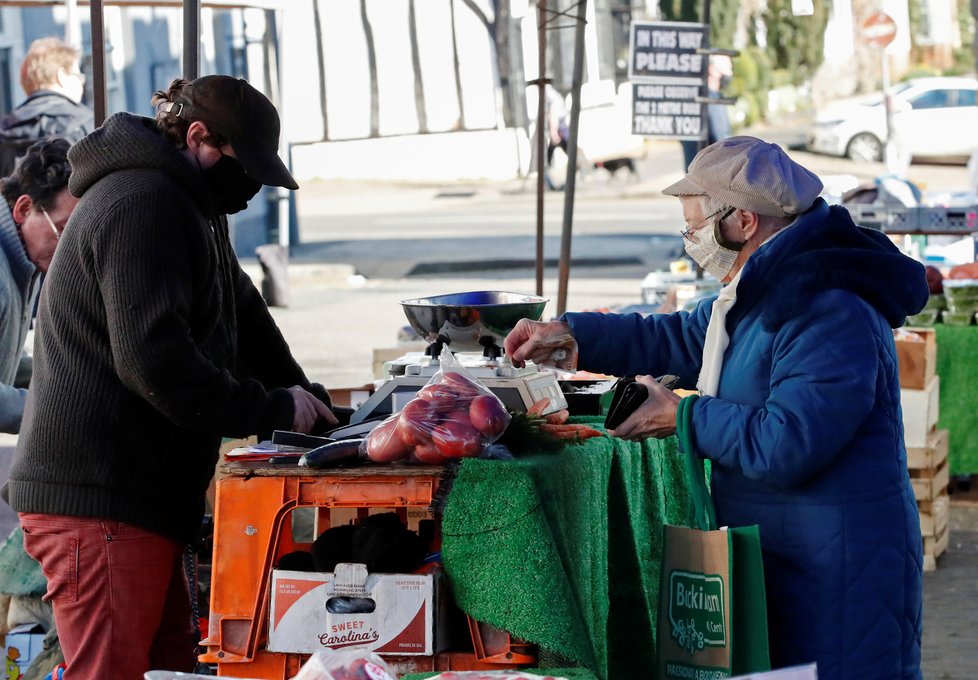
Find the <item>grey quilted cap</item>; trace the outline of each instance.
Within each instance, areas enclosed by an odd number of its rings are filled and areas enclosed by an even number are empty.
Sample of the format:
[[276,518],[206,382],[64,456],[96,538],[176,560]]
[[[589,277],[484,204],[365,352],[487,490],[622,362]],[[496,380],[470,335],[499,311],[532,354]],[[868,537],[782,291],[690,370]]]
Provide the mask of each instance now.
[[685,177],[663,190],[664,194],[675,196],[706,195],[731,207],[750,211],[763,215],[784,217],[797,215],[808,210],[822,191],[823,184],[815,174],[790,159],[780,146],[747,136],[735,136],[717,142],[701,150],[692,161]]

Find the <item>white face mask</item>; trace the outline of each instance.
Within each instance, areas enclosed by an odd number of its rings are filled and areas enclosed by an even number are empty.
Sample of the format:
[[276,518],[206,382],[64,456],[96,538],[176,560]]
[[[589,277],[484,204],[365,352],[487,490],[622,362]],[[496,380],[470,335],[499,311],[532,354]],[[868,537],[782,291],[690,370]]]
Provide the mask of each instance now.
[[718,239],[721,218],[714,224],[713,228],[702,228],[690,233],[688,237],[684,239],[684,247],[686,252],[697,264],[718,281],[723,281],[729,274],[732,269],[738,255],[740,248],[735,249],[721,244]]

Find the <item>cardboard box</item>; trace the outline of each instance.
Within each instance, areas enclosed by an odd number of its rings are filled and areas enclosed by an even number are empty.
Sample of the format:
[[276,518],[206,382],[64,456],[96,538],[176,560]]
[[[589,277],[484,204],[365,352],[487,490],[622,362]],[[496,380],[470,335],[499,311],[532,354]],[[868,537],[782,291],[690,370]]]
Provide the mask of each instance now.
[[935,375],[937,346],[935,329],[923,328],[906,328],[917,339],[901,339],[895,336],[895,341],[899,372],[900,387],[904,389],[924,389]]
[[6,657],[7,663],[14,662],[22,675],[26,671],[31,663],[43,648],[43,641],[46,635],[41,625],[36,623],[28,623],[14,627],[6,634],[5,641]]
[[[272,575],[269,631],[267,649],[274,652],[311,654],[326,647],[334,649],[348,648],[369,650],[381,654],[400,655],[432,655],[447,648],[447,608],[442,574],[368,574],[364,564],[338,564],[334,573],[315,573],[274,570]],[[330,601],[342,597],[370,598],[376,605],[371,613],[330,613]]]
[[925,447],[930,433],[936,425],[939,418],[939,376],[935,375],[930,381],[925,389],[920,390],[910,389],[901,389],[901,403],[903,419],[905,445],[909,448]]
[[333,405],[340,406],[356,409],[364,403],[375,390],[375,387],[371,382],[358,387],[332,388],[328,389]]

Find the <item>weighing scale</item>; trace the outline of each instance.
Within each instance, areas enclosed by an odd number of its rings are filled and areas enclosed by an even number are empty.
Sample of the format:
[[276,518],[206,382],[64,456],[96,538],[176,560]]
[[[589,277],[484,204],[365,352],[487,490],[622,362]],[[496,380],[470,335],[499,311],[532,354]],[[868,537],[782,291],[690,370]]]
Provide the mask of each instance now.
[[539,320],[548,301],[546,298],[499,291],[475,291],[404,300],[400,304],[411,326],[429,344],[424,352],[411,352],[384,365],[389,378],[351,415],[350,424],[399,411],[441,368],[439,358],[443,347],[447,346],[469,374],[495,394],[509,410],[524,411],[542,398],[550,398],[550,405],[544,414],[567,408],[567,403],[555,373],[529,362],[523,368],[515,367],[505,354],[502,346],[506,336],[522,318]]

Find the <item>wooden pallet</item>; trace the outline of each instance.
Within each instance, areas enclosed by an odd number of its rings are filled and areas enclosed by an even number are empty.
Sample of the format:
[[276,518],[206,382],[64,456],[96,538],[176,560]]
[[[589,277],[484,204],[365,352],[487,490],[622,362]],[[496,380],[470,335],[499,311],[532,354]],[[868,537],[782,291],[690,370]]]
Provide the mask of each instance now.
[[924,447],[907,447],[907,465],[910,470],[925,470],[939,467],[947,458],[948,452],[948,429],[934,429],[929,432]]
[[904,438],[907,447],[926,447],[928,437],[934,429],[939,419],[939,407],[940,375],[934,375],[924,389],[901,389],[901,406],[904,429]]
[[924,537],[924,544],[923,569],[926,573],[937,569],[937,559],[948,549],[950,529],[946,526],[942,533],[938,536],[930,536]]
[[950,508],[949,496],[945,492],[932,501],[930,512],[920,512],[921,533],[923,537],[938,537],[946,531],[949,522]]
[[921,512],[931,512],[933,503],[939,497],[946,494],[949,481],[949,475],[947,461],[945,460],[940,467],[920,470],[910,469],[911,484]]

